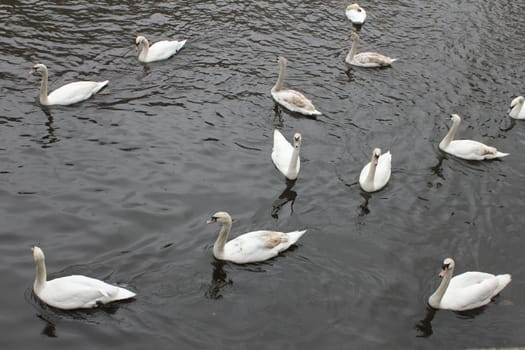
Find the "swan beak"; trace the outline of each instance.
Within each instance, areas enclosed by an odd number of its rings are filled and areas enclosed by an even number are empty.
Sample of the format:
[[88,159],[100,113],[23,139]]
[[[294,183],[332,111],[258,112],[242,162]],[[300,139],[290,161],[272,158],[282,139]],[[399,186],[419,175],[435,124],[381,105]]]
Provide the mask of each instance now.
[[507,112],[508,113],[510,113],[512,109],[512,107],[508,109]]
[[28,74],[32,74],[36,73],[36,69],[35,68],[31,68],[31,69],[28,73]]
[[444,270],[443,268],[439,274],[439,277],[443,278],[445,276],[447,269],[446,271],[446,267]]
[[207,220],[207,224],[209,224],[216,223],[217,222],[217,218],[215,217],[211,217],[211,218]]

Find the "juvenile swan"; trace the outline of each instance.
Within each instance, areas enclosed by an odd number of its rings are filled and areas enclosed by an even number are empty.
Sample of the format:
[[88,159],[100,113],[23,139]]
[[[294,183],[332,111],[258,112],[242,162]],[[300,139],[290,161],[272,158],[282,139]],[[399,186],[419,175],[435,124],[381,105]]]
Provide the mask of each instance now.
[[252,263],[264,261],[274,257],[294,244],[307,230],[295,231],[286,233],[280,232],[263,230],[246,233],[227,242],[228,237],[230,233],[232,224],[232,220],[229,214],[225,212],[217,212],[206,222],[209,224],[217,222],[222,225],[217,239],[213,247],[213,253],[216,259],[230,261],[239,264]]
[[148,40],[143,36],[136,36],[136,47],[139,51],[139,55],[138,57],[139,61],[147,63],[167,59],[176,54],[185,44],[187,40],[177,41],[169,41],[165,40],[161,41],[155,43],[150,46]]
[[475,309],[490,303],[491,299],[501,292],[511,281],[511,274],[496,275],[482,272],[466,272],[452,278],[455,264],[454,259],[448,258],[443,261],[442,272],[438,275],[443,278],[437,290],[429,297],[428,302],[430,306],[436,309],[444,309],[456,311]]
[[345,11],[346,17],[355,25],[361,25],[365,22],[366,18],[366,11],[356,3],[354,4],[348,5]]
[[385,187],[389,180],[391,175],[391,155],[389,151],[381,155],[381,148],[375,148],[372,155],[372,160],[364,166],[360,174],[359,182],[362,189],[367,192],[373,192],[378,191]]
[[352,32],[350,36],[353,42],[350,50],[345,59],[346,63],[356,66],[370,68],[389,66],[392,63],[397,60],[381,54],[374,52],[365,52],[357,53],[358,46],[359,42],[359,36],[356,32]]
[[39,99],[42,105],[68,105],[83,101],[89,98],[94,94],[98,92],[108,84],[108,80],[99,82],[91,81],[82,81],[69,83],[55,90],[48,95],[48,68],[43,64],[35,64],[31,70],[30,74],[40,73],[42,76]]
[[472,160],[482,160],[498,158],[507,156],[509,153],[498,152],[496,148],[484,144],[477,141],[469,140],[454,140],[455,135],[460,124],[461,120],[460,116],[457,114],[453,114],[449,117],[454,123],[447,134],[439,144],[439,148],[443,151],[463,159]]
[[32,249],[34,259],[36,263],[36,275],[33,287],[34,293],[45,303],[53,307],[66,310],[84,308],[91,308],[96,307],[100,304],[105,304],[113,301],[122,300],[134,297],[136,294],[126,289],[111,285],[97,279],[79,275],[66,276],[47,281],[46,273],[45,258],[43,251],[35,245]]
[[293,146],[286,140],[279,130],[275,129],[274,133],[273,150],[271,155],[273,162],[279,171],[287,178],[294,181],[297,177],[300,169],[300,159],[299,155],[302,137],[300,133],[295,133],[293,139]]
[[523,96],[518,96],[512,100],[510,107],[508,111],[510,117],[517,119],[525,119],[525,97]]
[[281,56],[277,60],[280,66],[279,76],[277,82],[271,90],[271,94],[275,101],[287,109],[293,112],[297,112],[306,115],[322,115],[315,107],[310,100],[306,98],[303,94],[297,91],[288,89],[282,89],[286,70],[287,59]]

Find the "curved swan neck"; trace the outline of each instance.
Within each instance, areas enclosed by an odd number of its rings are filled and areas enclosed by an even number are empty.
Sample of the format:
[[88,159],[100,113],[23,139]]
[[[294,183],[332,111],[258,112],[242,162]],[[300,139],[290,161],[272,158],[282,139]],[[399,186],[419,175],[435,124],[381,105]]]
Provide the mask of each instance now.
[[149,42],[146,40],[142,40],[141,42],[141,46],[142,46],[141,50],[139,54],[140,59],[144,60],[147,58],[149,50]]
[[40,290],[45,286],[46,282],[46,269],[45,262],[42,258],[42,260],[38,260],[36,264],[36,275],[33,287],[36,292]]
[[277,81],[273,88],[272,87],[272,92],[276,92],[281,90],[283,85],[286,69],[286,64],[284,61],[280,61],[279,63],[280,65],[280,69]]
[[289,168],[289,172],[295,172],[297,168],[298,158],[299,160],[300,147],[296,147],[298,148],[294,148],[290,161]]
[[359,39],[356,35],[353,39],[352,44],[352,46],[348,54],[347,53],[346,61],[348,62],[352,60],[356,53],[357,52]]
[[451,142],[454,138],[458,128],[459,128],[460,121],[458,120],[453,120],[453,124],[449,131],[443,139],[440,144],[441,149],[442,148],[446,148]]
[[429,305],[433,307],[434,308],[439,308],[441,301],[441,300],[445,293],[449,285],[450,281],[452,277],[453,271],[452,269],[447,270],[447,271],[440,284],[436,291],[430,296],[429,301]]
[[220,255],[223,251],[229,235],[230,233],[232,224],[230,219],[230,221],[223,223],[216,241],[213,248],[214,254],[216,256]]
[[43,68],[42,73],[42,77],[41,81],[40,94],[39,98],[41,103],[43,104],[47,104],[48,94],[48,70]]
[[376,164],[375,160],[373,155],[372,158],[370,165],[369,171],[365,181],[368,183],[373,184],[377,167],[377,162]]

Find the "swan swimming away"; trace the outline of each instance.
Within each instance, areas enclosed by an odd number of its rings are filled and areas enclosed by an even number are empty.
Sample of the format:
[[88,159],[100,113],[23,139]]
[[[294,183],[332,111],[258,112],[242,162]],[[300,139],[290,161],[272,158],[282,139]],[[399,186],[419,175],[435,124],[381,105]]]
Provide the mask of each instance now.
[[139,55],[138,57],[139,61],[147,63],[157,61],[164,60],[169,58],[177,53],[185,44],[187,40],[177,41],[176,40],[170,41],[165,40],[161,41],[155,43],[150,46],[148,40],[143,36],[136,36],[136,47],[139,51]]
[[487,304],[511,282],[511,274],[496,275],[482,272],[468,272],[452,277],[455,264],[454,259],[448,258],[443,261],[442,272],[438,275],[443,278],[437,290],[429,297],[428,302],[430,306],[436,309],[444,309],[456,311],[463,311],[478,308]]
[[293,137],[293,146],[286,140],[279,130],[275,129],[274,132],[273,148],[271,156],[274,164],[283,175],[290,180],[294,180],[297,178],[300,168],[300,159],[299,155],[302,138],[300,133],[295,133]]
[[368,68],[372,68],[390,66],[393,62],[397,60],[381,54],[374,52],[365,52],[357,53],[358,46],[359,42],[359,36],[356,32],[352,32],[350,36],[353,42],[350,50],[345,59],[345,62],[351,65]]
[[345,11],[346,17],[355,25],[363,25],[366,19],[366,11],[356,3],[354,4],[348,5]]
[[83,308],[92,308],[96,307],[100,304],[105,304],[114,301],[128,299],[133,297],[137,294],[125,289],[111,285],[97,279],[79,275],[66,276],[47,281],[45,261],[45,257],[43,251],[35,245],[32,249],[34,259],[36,263],[36,275],[33,287],[34,292],[40,300],[49,305],[56,308],[67,310]]
[[32,74],[40,73],[42,76],[39,99],[42,105],[70,105],[87,99],[98,92],[106,86],[107,86],[109,82],[108,80],[99,82],[91,81],[82,81],[69,83],[55,90],[48,95],[48,68],[43,64],[35,64],[29,73]]
[[525,119],[525,97],[523,96],[518,96],[512,100],[510,107],[508,111],[510,117],[517,119]]
[[219,223],[222,225],[217,239],[213,247],[213,253],[216,259],[230,261],[239,264],[252,263],[264,261],[273,258],[290,247],[306,232],[306,230],[300,231],[285,232],[269,231],[265,230],[249,232],[239,236],[227,242],[231,230],[232,222],[231,216],[226,212],[216,212],[207,222],[208,224],[215,223]]
[[461,120],[460,116],[457,114],[452,114],[450,118],[453,122],[453,124],[449,131],[440,143],[439,148],[443,151],[463,159],[472,160],[484,160],[504,157],[509,155],[509,153],[498,152],[496,148],[489,146],[477,141],[469,140],[454,140],[455,135],[460,124]]
[[279,56],[277,60],[280,66],[280,69],[277,82],[271,90],[271,94],[275,101],[290,111],[299,113],[310,116],[317,115],[322,115],[315,107],[310,100],[306,98],[303,94],[297,91],[289,89],[282,89],[286,70],[287,60],[286,58]]
[[380,190],[387,185],[391,175],[391,155],[389,151],[381,155],[381,148],[375,148],[372,155],[372,160],[364,166],[360,174],[359,181],[361,188],[367,192],[374,192]]

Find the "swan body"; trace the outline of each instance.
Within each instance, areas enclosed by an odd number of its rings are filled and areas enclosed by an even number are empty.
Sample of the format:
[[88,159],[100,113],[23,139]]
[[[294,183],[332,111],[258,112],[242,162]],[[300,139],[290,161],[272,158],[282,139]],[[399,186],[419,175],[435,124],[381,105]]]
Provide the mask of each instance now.
[[315,107],[312,102],[301,93],[297,91],[288,89],[282,89],[286,70],[287,60],[283,57],[278,57],[278,61],[280,65],[280,69],[277,82],[271,90],[271,94],[275,101],[290,111],[299,113],[310,116],[321,115],[321,113]]
[[381,149],[375,147],[373,153],[371,162],[365,165],[360,173],[359,182],[362,189],[367,192],[375,192],[380,190],[387,185],[391,175],[391,155],[389,151],[381,155]]
[[468,140],[453,140],[459,126],[461,119],[458,114],[452,114],[450,118],[454,123],[447,134],[439,144],[439,148],[443,151],[463,159],[472,160],[484,160],[504,157],[510,154],[497,151],[496,147],[488,146],[478,141]]
[[444,309],[456,311],[461,311],[473,309],[486,305],[511,282],[511,274],[496,275],[482,272],[468,272],[452,277],[455,264],[453,259],[447,257],[444,261],[440,275],[443,279],[435,293],[430,296],[428,301],[430,306],[436,309]]
[[348,5],[345,11],[346,17],[355,25],[363,25],[366,19],[366,11],[356,3],[354,4]]
[[353,31],[351,34],[351,38],[353,42],[350,50],[345,59],[345,62],[351,65],[368,68],[372,68],[390,66],[393,62],[397,60],[381,54],[374,52],[365,52],[357,53],[357,50],[359,42],[359,35]]
[[512,100],[511,105],[508,111],[510,117],[517,119],[525,119],[525,97],[523,96],[518,96]]
[[48,68],[43,64],[36,64],[30,72],[31,74],[40,73],[42,77],[39,99],[42,105],[71,105],[86,100],[109,84],[108,80],[99,82],[93,81],[85,81],[73,82],[56,89],[48,95]]
[[97,279],[92,278],[80,275],[75,275],[58,278],[48,281],[46,276],[45,257],[43,252],[40,248],[36,246],[32,248],[34,259],[36,263],[36,277],[33,286],[34,293],[45,303],[53,307],[66,310],[97,307],[100,304],[105,304],[114,301],[128,299],[134,297],[136,294],[126,289],[111,285]]
[[297,178],[300,168],[300,159],[299,155],[302,137],[300,133],[294,133],[293,146],[286,140],[279,130],[275,129],[274,131],[273,150],[271,155],[273,162],[277,168],[284,176],[290,180],[294,180]]
[[154,43],[150,47],[148,40],[143,36],[136,36],[136,48],[140,51],[138,57],[139,61],[147,63],[150,62],[158,61],[167,59],[176,54],[185,44],[187,40],[177,41],[176,40],[170,41],[165,40]]
[[306,231],[279,232],[263,230],[246,233],[228,241],[227,240],[231,230],[232,220],[230,215],[225,212],[217,212],[206,222],[209,224],[217,222],[221,224],[221,230],[213,248],[213,253],[216,259],[230,261],[239,264],[252,263],[264,261],[274,257],[294,244]]

